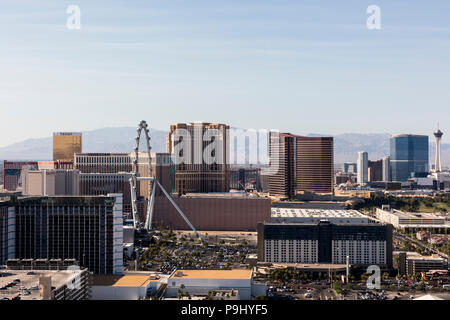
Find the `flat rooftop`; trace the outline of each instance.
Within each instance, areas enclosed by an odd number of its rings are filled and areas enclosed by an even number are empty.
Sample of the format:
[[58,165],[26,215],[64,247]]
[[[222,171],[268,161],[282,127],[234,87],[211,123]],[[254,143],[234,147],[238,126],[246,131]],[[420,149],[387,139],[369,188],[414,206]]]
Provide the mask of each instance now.
[[[75,156],[78,157],[84,156],[87,157],[100,157],[104,156],[111,157],[134,157],[136,153],[132,152],[130,153],[75,153]],[[152,157],[155,156],[171,155],[170,153],[164,152],[151,152]],[[147,154],[147,152],[139,152],[139,157],[148,155]]]
[[251,279],[252,275],[252,270],[248,269],[236,269],[234,270],[178,270],[172,274],[170,278],[198,279]]
[[402,228],[426,228],[430,229],[435,228],[450,228],[450,224],[446,222],[445,224],[407,224],[401,223],[399,227]]
[[272,208],[271,213],[272,217],[289,218],[363,218],[367,219],[368,217],[362,214],[355,210],[350,210],[328,209],[314,209],[292,208]]
[[26,204],[35,203],[53,205],[112,205],[114,201],[114,194],[107,196],[100,195],[88,196],[68,196],[64,195],[50,196],[15,196],[10,198],[8,205],[13,206],[20,204]]
[[407,259],[420,260],[430,260],[443,261],[444,259],[438,255],[434,254],[435,255],[424,256],[419,253],[415,252],[394,251],[393,251],[393,255],[397,255],[401,253],[406,253]]
[[[0,288],[5,288],[5,289],[0,290],[0,298],[7,298],[11,299],[19,295],[21,300],[31,300],[36,299],[40,300],[39,279],[42,276],[51,276],[51,285],[56,288],[60,287],[68,282],[72,278],[80,272],[68,270],[18,270],[2,269],[0,272]],[[16,279],[21,280],[17,284],[7,288],[5,287]],[[32,287],[37,285],[38,289],[31,290],[30,287]],[[29,291],[31,295],[24,295],[25,291]],[[27,289],[21,289],[21,287],[25,287]]]
[[240,198],[245,199],[252,198],[256,198],[257,197],[253,196],[250,195],[245,192],[214,192],[210,193],[188,193],[182,196],[182,197],[189,198]]
[[101,286],[124,287],[138,287],[147,286],[151,282],[156,282],[160,279],[151,279],[149,275],[99,275],[93,277],[92,286]]
[[426,256],[416,255],[410,255],[412,256],[407,256],[408,259],[416,260],[429,261],[435,261],[440,262],[445,261],[444,259],[437,255]]
[[76,156],[120,156],[127,156],[131,153],[75,153]]
[[396,210],[392,210],[391,213],[399,217],[399,218],[410,219],[439,219],[446,220],[444,219],[446,218],[441,215],[437,215],[430,213],[417,213],[407,212]]
[[82,133],[80,132],[55,132],[54,131],[53,136],[82,136]]
[[274,263],[273,265],[272,263],[272,268],[278,269],[289,268],[294,268],[300,270],[310,271],[321,270],[326,270],[324,271],[332,270],[336,271],[337,270],[345,270],[346,268],[346,264],[325,264],[327,263],[321,264],[317,263],[313,264],[295,263]]
[[409,134],[395,134],[390,137],[392,138],[424,138],[428,139],[429,137],[426,135]]
[[129,172],[125,172],[107,173],[86,173],[80,172],[80,176],[81,178],[92,177],[109,177],[107,178],[114,177],[127,177],[132,175],[133,174]]

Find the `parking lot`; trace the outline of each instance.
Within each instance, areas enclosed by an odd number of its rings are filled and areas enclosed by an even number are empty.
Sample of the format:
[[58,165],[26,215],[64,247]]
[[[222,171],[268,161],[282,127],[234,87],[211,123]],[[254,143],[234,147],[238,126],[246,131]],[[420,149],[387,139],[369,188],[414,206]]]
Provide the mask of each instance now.
[[[40,299],[39,277],[42,271],[26,271],[6,270],[4,271],[0,271],[0,300],[14,300],[18,299],[23,300],[33,300]],[[55,271],[46,271],[47,274],[51,273],[54,285],[57,285],[64,280],[67,274],[56,273]]]
[[[169,274],[178,269],[221,269],[250,268],[245,259],[248,255],[256,253],[256,234],[248,232],[201,232],[201,236],[208,241],[206,246],[191,231],[179,231],[161,230],[156,232],[150,245],[139,249],[139,270],[147,270]],[[341,275],[335,274],[331,284],[327,272],[304,272],[263,267],[258,269],[259,273],[255,274],[255,279],[266,283],[268,289],[266,299],[299,300],[409,300],[428,293],[441,295],[447,298],[441,286],[448,281],[416,281],[403,279],[389,278],[383,279],[380,290],[369,290],[364,280],[358,280],[362,275],[352,275],[350,283],[341,283]],[[335,284],[339,284],[337,289]]]
[[275,283],[268,283],[268,289],[267,298],[275,300],[281,299],[304,300],[339,300],[340,298],[333,290],[329,284],[325,281],[321,282],[300,282],[296,284],[284,285],[280,286]]
[[[433,285],[424,283],[418,283],[411,281],[398,281],[395,279],[383,281],[380,289],[371,289],[367,287],[366,282],[362,281],[354,281],[345,284],[335,280],[333,286],[328,280],[304,279],[302,277],[288,279],[282,276],[277,280],[270,280],[273,276],[269,277],[266,275],[266,283],[268,290],[266,298],[276,300],[368,300],[411,300],[422,296],[428,294],[439,297],[446,300],[450,299],[450,294],[443,289],[441,283]],[[336,291],[336,287],[340,290]]]
[[202,237],[207,240],[208,245],[206,246],[199,241],[192,232],[182,231],[162,231],[155,234],[153,243],[146,247],[139,249],[139,270],[145,270],[156,271],[168,274],[177,269],[219,269],[246,268],[245,259],[248,254],[254,254],[256,251],[256,247],[250,244],[255,238],[254,234],[244,233],[231,233],[203,232]]

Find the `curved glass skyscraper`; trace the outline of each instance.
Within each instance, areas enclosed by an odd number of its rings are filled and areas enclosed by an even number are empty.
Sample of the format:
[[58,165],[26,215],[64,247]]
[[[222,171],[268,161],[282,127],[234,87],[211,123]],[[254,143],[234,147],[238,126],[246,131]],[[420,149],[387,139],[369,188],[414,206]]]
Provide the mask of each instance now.
[[392,181],[405,181],[412,177],[422,177],[427,175],[429,170],[429,136],[418,135],[402,134],[393,136],[390,139],[391,173],[392,177]]

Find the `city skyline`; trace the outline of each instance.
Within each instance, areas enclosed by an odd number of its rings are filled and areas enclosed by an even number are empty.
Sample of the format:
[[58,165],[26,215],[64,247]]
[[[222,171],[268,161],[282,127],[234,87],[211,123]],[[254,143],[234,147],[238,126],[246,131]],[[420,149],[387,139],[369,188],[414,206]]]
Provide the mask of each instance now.
[[[389,139],[394,135],[386,134],[346,134],[332,136],[336,139],[335,156],[336,164],[355,161],[359,151],[367,151],[369,155],[369,160],[378,160],[389,155]],[[123,127],[119,128],[105,128],[82,132],[84,144],[87,152],[98,152],[102,153],[109,152],[129,152],[130,146],[134,137],[135,127]],[[7,160],[20,160],[27,161],[36,160],[47,161],[52,159],[51,150],[52,141],[51,137],[29,139],[6,147],[0,147],[0,159]],[[167,131],[151,129],[150,131],[152,150],[159,152],[165,152]],[[450,155],[450,144],[443,143],[442,164],[447,168]],[[428,136],[430,157],[430,169],[435,160],[434,156],[436,149],[435,142],[432,136]],[[247,129],[237,128],[231,127],[234,134],[245,134]],[[320,134],[311,134],[302,136],[316,137],[319,136],[326,137],[332,135]],[[243,153],[242,146],[235,151],[239,154]],[[257,150],[251,149],[251,153]]]
[[[166,318],[270,318],[312,301],[339,301],[339,305],[353,301],[450,300],[450,92],[447,85],[450,81],[450,1],[436,0],[431,4],[416,0],[251,0],[247,1],[181,0],[1,0],[0,5],[0,91],[0,290],[0,305],[35,300],[140,301],[160,309]],[[175,308],[164,308],[161,301],[177,301]]]
[[[30,138],[47,136],[56,131],[84,131],[102,127],[134,126],[136,119],[147,119],[153,128],[166,130],[171,123],[200,120],[233,124],[238,127],[273,128],[297,134],[324,133],[333,135],[349,132],[432,134],[432,123],[439,119],[445,132],[450,119],[447,111],[450,94],[447,89],[450,67],[448,60],[450,23],[446,17],[450,4],[444,1],[435,6],[409,1],[376,1],[381,10],[382,30],[368,30],[366,26],[368,1],[298,3],[286,0],[275,6],[267,1],[241,4],[234,0],[223,3],[204,1],[187,4],[180,1],[160,2],[76,1],[81,10],[81,30],[68,30],[66,26],[68,2],[48,1],[4,1],[0,4],[2,29],[0,57],[5,63],[0,81],[4,93],[0,98],[7,119],[0,129],[0,147]],[[444,135],[442,143],[448,143],[450,138]],[[28,130],[17,130],[17,123]]]
[[[419,134],[416,132],[406,132],[398,131],[394,133],[388,132],[358,132],[346,131],[340,132],[333,134],[327,132],[323,132],[315,131],[309,132],[299,133],[300,130],[294,130],[288,131],[275,128],[266,129],[271,130],[298,135],[309,136],[328,136],[351,135],[377,135],[386,134],[392,136],[399,134]],[[52,137],[56,131],[49,129],[47,134],[40,136],[32,136],[30,135],[25,137],[20,140],[14,141],[5,145],[0,144],[0,148],[7,147],[30,140],[35,139],[40,139]],[[78,131],[83,133],[94,132],[98,130],[105,130],[116,129],[131,128],[135,126],[119,126],[105,127],[99,126],[99,127]],[[150,126],[151,129],[167,133],[170,131],[170,126],[177,122],[169,122],[167,127],[155,126]],[[433,131],[432,129],[427,132],[423,133],[423,135],[429,136],[430,144],[434,144],[435,140]],[[250,128],[238,127],[231,125],[227,123],[232,128],[248,130],[266,130],[265,128]],[[214,123],[211,121],[186,121],[185,119],[184,123]],[[445,140],[445,134],[441,141],[445,145],[450,143],[450,136],[448,136],[448,141]],[[65,130],[66,132],[70,132],[69,130]],[[218,121],[223,123],[225,121]]]

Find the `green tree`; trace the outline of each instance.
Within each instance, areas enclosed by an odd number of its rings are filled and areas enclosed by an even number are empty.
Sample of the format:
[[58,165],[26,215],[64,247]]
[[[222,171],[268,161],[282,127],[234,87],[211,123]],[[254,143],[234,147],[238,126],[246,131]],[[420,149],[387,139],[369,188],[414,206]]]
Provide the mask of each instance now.
[[366,279],[368,279],[370,275],[366,273],[363,273],[361,276],[361,280],[366,281],[368,280]]
[[333,284],[333,288],[337,294],[341,294],[342,292],[341,283],[339,281],[335,281]]

